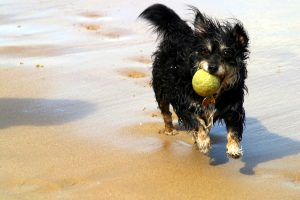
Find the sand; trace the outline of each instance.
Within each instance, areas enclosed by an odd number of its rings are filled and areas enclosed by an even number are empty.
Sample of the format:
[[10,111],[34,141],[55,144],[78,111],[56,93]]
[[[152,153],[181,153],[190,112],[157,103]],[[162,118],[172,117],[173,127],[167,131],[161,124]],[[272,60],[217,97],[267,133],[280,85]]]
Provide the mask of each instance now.
[[299,74],[300,50],[299,3],[295,1],[284,2],[258,1],[245,2],[201,1],[161,1],[172,7],[186,19],[191,19],[190,11],[185,8],[185,4],[192,4],[209,14],[219,18],[229,18],[236,17],[242,20],[248,31],[251,39],[251,59],[248,66],[249,76],[247,83],[249,92],[245,100],[247,119],[243,142],[244,157],[237,160],[230,159],[225,155],[226,133],[223,125],[216,125],[212,131],[213,148],[209,156],[202,155],[193,146],[192,137],[182,129],[177,136],[159,135],[158,131],[163,125],[154,97],[151,85],[151,55],[156,45],[156,39],[144,22],[136,19],[141,11],[154,2],[149,0],[137,1],[122,1],[118,0],[104,1],[97,0],[77,1],[65,1],[3,0],[0,4],[0,58],[0,96],[0,199],[6,200],[65,199],[75,200],[122,199],[267,199],[293,200],[300,199],[300,135],[299,122],[300,116],[299,105],[300,92]]

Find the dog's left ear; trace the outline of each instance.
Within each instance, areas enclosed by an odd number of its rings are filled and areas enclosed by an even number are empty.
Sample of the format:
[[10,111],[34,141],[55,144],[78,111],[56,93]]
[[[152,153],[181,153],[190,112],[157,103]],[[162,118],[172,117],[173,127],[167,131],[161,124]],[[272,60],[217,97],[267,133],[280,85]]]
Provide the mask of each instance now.
[[202,33],[206,33],[209,27],[209,20],[207,16],[199,11],[196,7],[193,6],[189,6],[189,7],[195,14],[195,18],[193,24],[196,32],[201,34]]
[[234,26],[234,27],[232,32],[233,36],[235,39],[238,45],[242,47],[246,47],[248,46],[249,38],[242,24],[238,23]]

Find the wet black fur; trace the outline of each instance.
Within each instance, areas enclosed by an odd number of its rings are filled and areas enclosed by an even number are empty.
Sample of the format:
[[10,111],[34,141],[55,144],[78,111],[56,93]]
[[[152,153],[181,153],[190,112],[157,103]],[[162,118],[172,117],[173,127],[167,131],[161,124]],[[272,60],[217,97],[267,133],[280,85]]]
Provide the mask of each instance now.
[[[162,102],[166,102],[171,104],[180,121],[189,129],[197,129],[200,125],[195,115],[201,116],[204,108],[201,105],[203,98],[195,93],[192,87],[192,78],[197,69],[195,66],[198,61],[204,58],[217,65],[221,62],[228,64],[237,72],[238,79],[228,88],[225,84],[216,101],[216,107],[217,111],[214,120],[224,120],[226,127],[234,132],[239,140],[241,140],[243,131],[245,116],[245,112],[243,107],[244,95],[247,90],[245,84],[245,80],[247,76],[246,63],[248,56],[248,37],[241,23],[236,20],[234,24],[225,21],[221,22],[210,18],[201,13],[196,8],[191,7],[195,14],[195,20],[192,28],[184,21],[172,10],[165,6],[160,4],[154,4],[142,12],[140,16],[150,22],[155,31],[159,34],[160,42],[157,50],[154,54],[154,59],[152,75],[153,75],[153,87],[158,105]],[[221,41],[229,47],[227,52],[221,52],[218,48],[211,53],[208,53],[205,47],[207,41],[218,44]]]

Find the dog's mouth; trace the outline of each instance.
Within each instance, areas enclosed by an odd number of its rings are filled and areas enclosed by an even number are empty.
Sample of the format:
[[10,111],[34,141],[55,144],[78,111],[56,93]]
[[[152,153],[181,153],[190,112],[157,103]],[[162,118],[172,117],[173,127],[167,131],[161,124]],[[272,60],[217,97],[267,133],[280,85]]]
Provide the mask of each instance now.
[[205,61],[200,61],[197,65],[197,69],[202,69],[213,75],[218,77],[220,80],[222,90],[227,90],[233,87],[237,84],[240,79],[240,76],[237,68],[228,66],[228,65],[221,63],[219,65],[215,65],[215,66],[204,60]]
[[212,75],[216,76],[220,78],[220,80],[223,80],[225,76],[225,67],[221,64],[212,64],[204,60],[205,61],[200,61],[197,66],[198,69],[202,69],[206,71]]

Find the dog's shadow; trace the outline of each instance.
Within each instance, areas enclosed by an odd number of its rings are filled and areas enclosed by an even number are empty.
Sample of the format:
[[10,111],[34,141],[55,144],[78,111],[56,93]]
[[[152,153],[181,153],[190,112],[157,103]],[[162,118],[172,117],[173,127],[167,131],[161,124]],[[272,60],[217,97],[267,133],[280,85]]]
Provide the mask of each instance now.
[[[300,142],[291,139],[271,132],[256,119],[254,118],[247,118],[246,123],[246,129],[243,135],[243,139],[242,144],[244,151],[244,155],[241,160],[245,164],[240,170],[241,174],[251,175],[255,174],[254,168],[261,163],[267,162],[273,160],[282,158],[286,156],[295,155],[300,153]],[[219,132],[224,132],[224,126],[217,126],[212,129],[211,133],[211,137],[213,142],[213,147],[209,155],[211,161],[210,164],[213,165],[220,165],[228,162],[229,158],[223,155],[226,150],[226,137]]]
[[0,129],[3,129],[15,126],[29,125],[36,126],[59,125],[76,120],[78,120],[90,114],[96,110],[96,105],[83,101],[79,100],[75,100],[59,99],[58,100],[52,99],[18,98],[0,98]]

